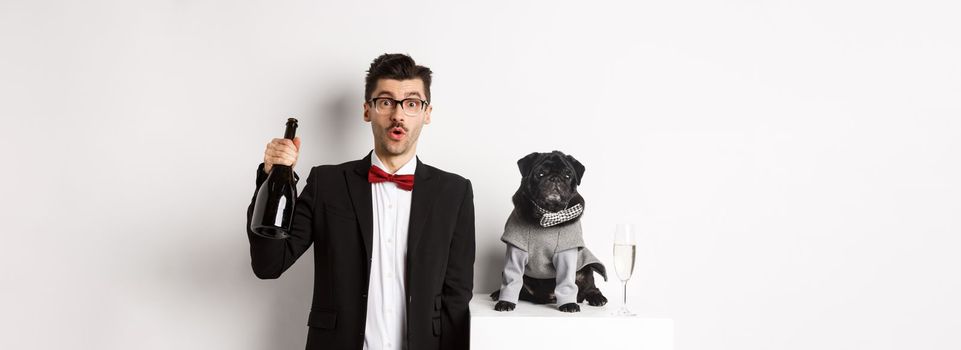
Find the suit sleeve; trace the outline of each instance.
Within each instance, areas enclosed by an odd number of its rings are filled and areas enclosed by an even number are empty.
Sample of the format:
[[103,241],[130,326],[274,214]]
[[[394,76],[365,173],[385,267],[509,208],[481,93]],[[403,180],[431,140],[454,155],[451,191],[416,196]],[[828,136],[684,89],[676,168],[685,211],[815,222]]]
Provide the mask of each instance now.
[[464,195],[458,212],[457,223],[451,242],[447,267],[443,285],[443,304],[441,341],[441,349],[469,349],[470,323],[469,303],[472,297],[473,281],[473,268],[475,257],[475,230],[473,196],[471,181],[467,180]]
[[[285,239],[272,239],[259,236],[253,233],[250,228],[257,191],[266,179],[267,175],[263,170],[264,164],[258,165],[255,191],[247,212],[247,221],[246,229],[250,246],[251,264],[254,274],[261,279],[276,279],[294,263],[307,249],[312,244],[313,210],[315,199],[313,181],[313,169],[308,177],[306,186],[296,199],[290,236]],[[295,181],[299,181],[299,176],[295,173]]]

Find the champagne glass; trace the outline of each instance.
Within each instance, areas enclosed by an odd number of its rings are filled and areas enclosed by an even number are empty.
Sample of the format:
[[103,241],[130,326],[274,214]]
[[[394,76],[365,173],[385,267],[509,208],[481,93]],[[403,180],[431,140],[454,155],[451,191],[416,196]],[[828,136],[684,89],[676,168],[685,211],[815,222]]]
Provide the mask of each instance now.
[[633,273],[636,255],[636,239],[637,225],[633,224],[617,224],[615,228],[614,247],[614,259],[616,272],[619,278],[623,283],[624,288],[623,301],[622,307],[614,314],[620,316],[634,316],[636,315],[627,308],[627,282],[631,277]]

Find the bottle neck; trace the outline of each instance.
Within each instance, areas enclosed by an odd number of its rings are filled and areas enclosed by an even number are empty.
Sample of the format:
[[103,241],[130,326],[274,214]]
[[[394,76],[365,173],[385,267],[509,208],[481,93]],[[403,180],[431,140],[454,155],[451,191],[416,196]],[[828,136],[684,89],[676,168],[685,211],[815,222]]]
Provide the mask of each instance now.
[[294,118],[289,118],[286,124],[285,136],[283,136],[287,139],[293,140],[295,137],[296,127],[297,129],[298,124],[297,120]]

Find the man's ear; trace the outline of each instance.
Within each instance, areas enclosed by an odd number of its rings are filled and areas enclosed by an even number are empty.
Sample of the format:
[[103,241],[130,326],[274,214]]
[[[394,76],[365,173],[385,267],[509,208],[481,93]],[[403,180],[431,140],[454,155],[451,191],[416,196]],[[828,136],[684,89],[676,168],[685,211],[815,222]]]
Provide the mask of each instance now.
[[368,103],[364,101],[363,106],[363,117],[365,122],[370,122],[371,120],[369,113],[370,115],[370,107]]
[[425,117],[423,125],[424,124],[430,124],[431,120],[431,114],[433,106],[429,104],[425,112]]
[[580,162],[570,155],[566,155],[565,158],[571,165],[574,169],[576,173],[576,184],[579,185],[586,169]]
[[522,177],[527,177],[531,172],[535,162],[539,157],[541,153],[533,152],[522,158],[517,161],[518,166]]

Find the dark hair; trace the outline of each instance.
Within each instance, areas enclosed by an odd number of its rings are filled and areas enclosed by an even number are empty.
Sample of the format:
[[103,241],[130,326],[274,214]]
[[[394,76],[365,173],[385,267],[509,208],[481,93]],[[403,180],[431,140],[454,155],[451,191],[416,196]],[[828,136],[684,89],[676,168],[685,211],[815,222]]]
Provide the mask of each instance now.
[[369,101],[379,79],[391,79],[400,80],[415,79],[420,78],[423,82],[426,96],[424,98],[429,102],[431,98],[430,88],[432,71],[427,67],[416,65],[415,61],[409,56],[405,54],[387,54],[385,53],[374,60],[371,64],[366,76],[365,97],[365,101]]

